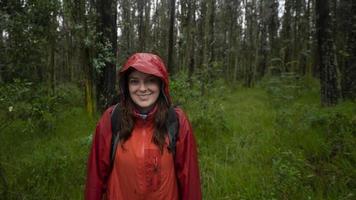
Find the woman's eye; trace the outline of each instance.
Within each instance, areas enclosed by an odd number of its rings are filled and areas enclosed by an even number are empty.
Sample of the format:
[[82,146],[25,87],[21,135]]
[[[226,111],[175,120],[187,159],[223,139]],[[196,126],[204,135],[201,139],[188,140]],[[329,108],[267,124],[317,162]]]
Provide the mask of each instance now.
[[148,81],[150,83],[155,83],[159,81],[155,78],[149,78]]
[[131,84],[138,84],[139,81],[135,79],[130,79],[129,82]]

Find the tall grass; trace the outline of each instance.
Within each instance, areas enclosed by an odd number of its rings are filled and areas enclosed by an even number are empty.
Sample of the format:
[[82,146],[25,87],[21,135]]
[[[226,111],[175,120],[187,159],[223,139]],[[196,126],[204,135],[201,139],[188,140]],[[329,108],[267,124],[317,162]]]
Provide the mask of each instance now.
[[[341,102],[337,107],[325,108],[319,106],[318,84],[312,79],[306,80],[289,74],[278,77],[269,77],[254,88],[229,87],[222,81],[211,82],[205,96],[201,96],[201,85],[198,79],[193,77],[193,85],[189,85],[188,76],[180,74],[172,82],[172,95],[175,102],[187,112],[194,129],[199,148],[199,159],[204,199],[210,200],[221,199],[354,199],[356,184],[356,121],[356,104],[352,102]],[[82,109],[82,94],[74,86],[65,86],[60,89],[55,97],[33,92],[32,86],[19,82],[9,88],[0,88],[1,91],[8,91],[9,95],[0,97],[0,121],[3,128],[0,134],[0,167],[7,183],[0,182],[0,199],[82,199],[85,175],[86,161],[91,141],[91,136],[97,119],[90,119]],[[14,87],[20,95],[10,94]],[[31,98],[34,94],[38,98]]]
[[[3,173],[4,180],[0,184],[0,199],[82,199],[84,179],[87,155],[91,141],[91,134],[95,124],[94,120],[87,117],[87,115],[79,106],[81,99],[81,95],[77,87],[68,85],[58,89],[56,96],[47,96],[45,92],[31,88],[25,90],[33,94],[20,96],[14,101],[3,101],[1,106],[5,107],[0,114],[0,121],[7,125],[1,132],[0,137],[0,161]],[[6,103],[11,103],[12,110],[6,110]],[[23,85],[18,88],[22,90]],[[31,97],[36,95],[36,99]]]
[[[355,199],[356,177],[355,162],[356,149],[354,148],[356,140],[356,104],[351,102],[341,102],[338,106],[330,108],[321,107],[319,101],[319,87],[314,79],[304,79],[291,74],[284,74],[279,77],[270,77],[263,81],[256,88],[248,89],[242,87],[228,88],[221,82],[211,83],[210,96],[199,97],[199,85],[191,87],[186,85],[186,81],[178,80],[175,86],[184,102],[190,102],[183,105],[188,112],[194,127],[199,146],[199,157],[203,183],[204,199]],[[188,99],[194,97],[194,102]]]

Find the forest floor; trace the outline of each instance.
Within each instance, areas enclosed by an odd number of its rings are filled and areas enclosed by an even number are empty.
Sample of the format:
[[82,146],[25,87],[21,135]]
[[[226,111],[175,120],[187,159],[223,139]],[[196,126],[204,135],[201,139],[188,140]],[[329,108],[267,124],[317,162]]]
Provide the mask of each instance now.
[[267,88],[259,87],[251,89],[241,87],[233,90],[221,101],[218,100],[214,106],[221,107],[226,117],[227,129],[213,134],[208,135],[201,132],[197,132],[200,150],[200,160],[202,172],[205,199],[352,199],[356,196],[352,188],[356,182],[354,163],[356,156],[356,152],[353,147],[356,143],[356,108],[355,103],[345,102],[333,108],[322,108],[319,103],[318,92],[315,88],[311,88],[298,94],[292,94],[291,89],[279,90],[277,95]]
[[272,182],[267,178],[271,176],[271,169],[268,158],[271,158],[274,148],[277,148],[274,141],[276,138],[276,131],[274,126],[275,118],[275,111],[269,104],[268,97],[264,91],[260,89],[248,89],[240,88],[227,96],[220,104],[225,112],[228,128],[224,131],[219,133],[211,138],[203,133],[197,133],[200,147],[201,165],[203,172],[204,192],[206,195],[207,199],[252,199],[257,198],[261,191]]
[[[221,199],[353,199],[356,174],[354,166],[356,158],[355,119],[356,108],[355,103],[345,102],[333,108],[320,108],[317,89],[304,92],[291,98],[289,91],[285,92],[279,90],[277,95],[263,87],[249,88],[237,87],[223,92],[210,98],[196,99],[187,96],[190,102],[182,105],[191,120],[199,146],[199,159],[202,179],[204,199],[212,200]],[[29,119],[16,119],[0,133],[0,162],[6,182],[0,182],[0,194],[7,199],[83,199],[86,161],[91,142],[91,138],[98,116],[92,119],[87,116],[83,109],[77,106],[59,107],[54,116],[48,117],[47,122],[36,128],[29,126]],[[0,113],[0,122],[7,114]]]

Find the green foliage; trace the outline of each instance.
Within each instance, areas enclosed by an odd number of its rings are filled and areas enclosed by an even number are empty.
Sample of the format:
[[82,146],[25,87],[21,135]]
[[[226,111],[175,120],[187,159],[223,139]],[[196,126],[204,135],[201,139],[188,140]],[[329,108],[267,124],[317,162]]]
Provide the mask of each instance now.
[[272,103],[276,105],[282,105],[286,103],[290,102],[294,100],[302,94],[304,86],[303,83],[304,83],[302,79],[300,78],[298,74],[291,72],[289,73],[283,73],[279,76],[274,76],[263,79],[265,80],[261,83],[264,88],[268,93],[272,99]]
[[[356,151],[354,147],[356,143],[355,124],[355,119],[356,107],[354,103],[346,102],[339,105],[333,108],[321,108],[318,96],[318,87],[313,81],[298,79],[285,83],[282,76],[272,81],[268,80],[263,86],[270,96],[270,103],[276,110],[275,126],[279,140],[277,144],[281,153],[276,156],[273,161],[274,172],[275,176],[280,183],[276,191],[283,191],[278,193],[279,198],[291,197],[299,199],[311,198],[324,199],[352,199],[355,195],[351,188],[355,188],[355,182],[356,172],[353,167],[356,163],[355,155]],[[303,193],[303,196],[297,195]],[[284,85],[280,84],[284,81]]]
[[35,81],[43,78],[47,69],[49,54],[48,45],[58,39],[57,28],[58,25],[57,18],[60,2],[58,1],[51,1],[35,0],[33,1],[2,1],[0,10],[1,26],[2,34],[6,37],[1,37],[5,45],[0,52],[1,64],[3,65],[1,70],[2,76],[5,82],[11,82],[13,78],[23,78]]
[[115,63],[116,59],[115,55],[112,51],[112,45],[111,43],[107,41],[105,44],[99,43],[98,43],[95,45],[98,52],[97,57],[93,59],[93,65],[95,70],[99,73],[103,73],[103,70],[107,62],[108,63]]
[[[258,88],[248,89],[239,86],[230,91],[221,80],[212,82],[207,95],[201,96],[199,80],[193,76],[192,86],[185,73],[175,75],[171,83],[171,94],[176,103],[187,112],[194,129],[198,145],[200,168],[204,199],[351,199],[355,198],[356,176],[355,164],[356,160],[356,128],[356,103],[346,102],[332,108],[319,107],[318,88],[314,81],[291,78],[291,80],[276,80],[286,85],[295,85],[299,87],[285,87],[265,79]],[[58,88],[55,95],[50,95],[26,81],[17,81],[1,88],[1,108],[0,119],[4,120],[6,116],[12,116],[12,123],[3,129],[0,135],[0,152],[7,152],[0,154],[0,161],[8,183],[8,199],[82,199],[85,175],[86,161],[96,120],[89,119],[83,110],[77,107],[82,101],[82,94],[73,85],[64,85]],[[50,128],[34,123],[31,133],[27,128],[28,124],[27,117],[35,119],[44,118],[44,113],[49,113],[52,117]],[[30,107],[26,118],[18,117],[20,103]],[[31,95],[37,96],[31,101]],[[13,106],[11,113],[8,106]]]
[[278,199],[289,199],[290,197],[303,199],[307,197],[310,198],[311,192],[311,186],[305,186],[303,182],[303,176],[305,172],[305,164],[303,155],[297,151],[288,150],[286,151],[278,152],[275,156],[272,161],[272,166],[274,177],[274,193]]
[[31,82],[15,79],[13,83],[7,84],[0,88],[0,109],[4,111],[0,117],[1,124],[7,125],[11,123],[16,119],[20,119],[27,122],[27,127],[21,131],[29,132],[33,132],[38,128],[45,130],[49,130],[53,128],[52,126],[55,120],[55,116],[59,105],[72,105],[80,103],[81,99],[79,91],[73,86],[60,86],[55,95],[51,95],[47,88],[39,85],[35,85]]
[[84,110],[76,108],[81,101],[82,97],[80,91],[72,85],[64,85],[58,88],[56,95],[47,95],[46,90],[27,82],[16,81],[12,84],[8,84],[0,88],[2,92],[1,101],[1,107],[6,109],[10,102],[12,109],[0,113],[0,117],[1,121],[6,120],[6,116],[11,116],[12,123],[2,129],[0,136],[0,151],[5,153],[0,153],[0,161],[4,175],[8,184],[7,191],[1,191],[7,187],[0,187],[0,194],[7,194],[7,199],[82,199],[83,188],[87,154],[91,143],[91,134],[94,128],[95,122],[88,118]]
[[[215,97],[223,97],[223,94],[226,89],[222,81],[210,81],[209,93],[212,96],[201,96],[200,90],[200,86],[196,84],[190,87],[187,75],[183,73],[176,76],[171,82],[171,93],[174,100],[176,100],[177,104],[181,106],[188,111],[189,116],[194,128],[195,128],[204,135],[218,135],[220,132],[228,130],[225,114],[226,116],[225,111],[221,103],[221,99]],[[194,76],[192,82],[196,83],[198,78]]]

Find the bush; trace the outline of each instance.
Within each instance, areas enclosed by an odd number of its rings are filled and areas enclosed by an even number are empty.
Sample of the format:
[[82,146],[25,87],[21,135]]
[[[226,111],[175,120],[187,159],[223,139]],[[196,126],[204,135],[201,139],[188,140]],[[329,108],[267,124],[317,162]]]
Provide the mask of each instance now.
[[198,133],[203,135],[209,135],[209,137],[216,135],[229,129],[226,119],[226,115],[223,107],[221,103],[223,99],[221,98],[226,90],[223,82],[219,80],[210,83],[211,87],[209,89],[209,93],[212,95],[206,95],[202,96],[200,86],[198,81],[196,81],[196,77],[192,77],[194,83],[198,83],[194,85],[189,85],[187,74],[182,73],[176,76],[171,83],[171,93],[173,98],[178,105],[183,107],[187,112],[189,114],[190,120],[193,126]]
[[7,126],[15,120],[21,120],[26,121],[27,125],[22,131],[32,133],[38,129],[42,130],[39,132],[45,132],[54,128],[53,126],[55,119],[56,113],[60,107],[79,105],[81,100],[80,90],[72,85],[62,86],[58,87],[57,93],[53,95],[48,89],[40,85],[35,85],[31,82],[16,79],[13,83],[10,83],[0,87],[0,108],[2,111],[0,114],[0,124],[3,124]]
[[[271,98],[271,105],[276,108],[276,113],[275,124],[279,139],[280,153],[274,157],[273,162],[274,175],[276,183],[275,191],[279,198],[293,197],[299,199],[311,198],[334,199],[352,199],[355,195],[351,188],[356,188],[356,170],[352,167],[356,165],[356,126],[355,119],[356,107],[354,103],[346,102],[332,108],[324,108],[320,106],[317,98],[311,98],[319,95],[312,94],[319,91],[305,87],[300,94],[298,90],[290,91],[286,88],[280,87],[278,82],[275,87],[267,84],[264,86]],[[310,84],[302,81],[297,84],[303,85]],[[297,195],[303,193],[304,196]],[[283,98],[289,96],[292,98]]]

